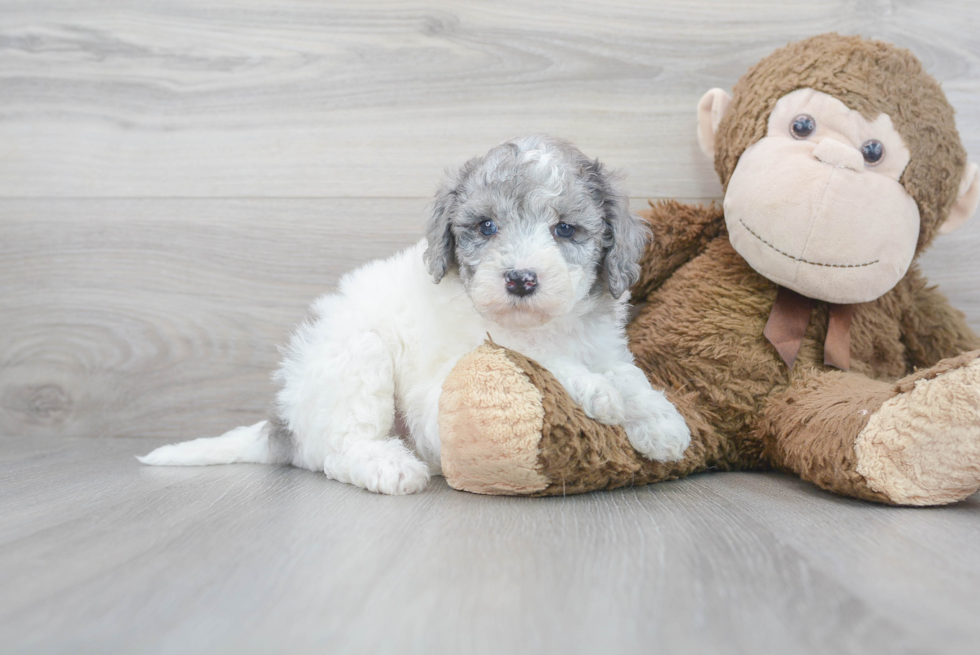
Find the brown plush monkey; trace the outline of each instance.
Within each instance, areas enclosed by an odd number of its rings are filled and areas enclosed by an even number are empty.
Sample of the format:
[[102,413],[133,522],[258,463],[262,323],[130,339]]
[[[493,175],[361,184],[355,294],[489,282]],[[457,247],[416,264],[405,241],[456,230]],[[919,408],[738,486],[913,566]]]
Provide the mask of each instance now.
[[551,495],[667,480],[703,470],[782,469],[840,494],[892,504],[933,505],[962,500],[980,487],[980,340],[940,293],[926,283],[913,261],[938,233],[953,230],[974,214],[980,194],[977,166],[968,164],[949,106],[939,86],[909,52],[881,42],[829,34],[792,44],[761,61],[735,85],[733,96],[715,88],[699,104],[699,143],[713,159],[726,191],[723,209],[666,202],[646,212],[656,236],[645,254],[643,276],[632,292],[639,311],[629,326],[632,352],[655,386],[664,388],[692,428],[692,443],[682,462],[665,464],[644,460],[631,449],[622,430],[590,421],[548,372],[524,357],[489,343],[462,359],[443,387],[440,420],[443,472],[452,487],[481,493]]

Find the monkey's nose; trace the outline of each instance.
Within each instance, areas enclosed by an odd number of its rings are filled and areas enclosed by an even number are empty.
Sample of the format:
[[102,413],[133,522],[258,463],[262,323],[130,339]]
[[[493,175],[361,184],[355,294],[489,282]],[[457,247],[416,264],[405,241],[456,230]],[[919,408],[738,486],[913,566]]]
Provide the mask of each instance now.
[[835,167],[841,167],[857,171],[863,170],[864,160],[860,151],[837,140],[824,137],[816,146],[813,151],[813,155],[820,161]]
[[532,294],[536,290],[538,282],[536,273],[534,271],[525,269],[507,271],[504,275],[505,281],[506,292],[522,297]]

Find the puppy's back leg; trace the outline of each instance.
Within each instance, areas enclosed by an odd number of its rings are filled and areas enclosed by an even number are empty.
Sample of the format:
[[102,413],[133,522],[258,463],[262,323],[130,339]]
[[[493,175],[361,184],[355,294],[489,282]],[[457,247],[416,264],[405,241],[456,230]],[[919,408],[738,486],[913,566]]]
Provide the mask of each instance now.
[[321,468],[328,477],[378,493],[401,494],[415,493],[425,488],[430,476],[427,466],[416,458],[400,439],[391,436],[394,419],[394,371],[392,355],[386,343],[374,332],[364,332],[353,336],[340,345],[334,345],[319,352],[307,352],[303,375],[297,384],[287,385],[280,397],[280,404],[285,414],[291,414],[296,440],[295,464],[309,468]]

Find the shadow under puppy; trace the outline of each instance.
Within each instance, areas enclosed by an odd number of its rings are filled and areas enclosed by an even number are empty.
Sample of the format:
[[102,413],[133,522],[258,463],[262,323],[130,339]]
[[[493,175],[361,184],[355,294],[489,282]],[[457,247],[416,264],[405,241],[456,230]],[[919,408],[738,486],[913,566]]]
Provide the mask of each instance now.
[[[624,330],[629,289],[639,275],[638,261],[650,236],[644,222],[628,209],[628,199],[612,175],[568,142],[540,134],[510,140],[469,161],[437,191],[423,240],[388,259],[374,261],[342,277],[337,291],[315,301],[311,319],[295,331],[275,379],[281,384],[275,417],[222,435],[161,447],[139,460],[152,465],[202,465],[241,462],[293,464],[378,493],[403,494],[423,490],[432,474],[440,473],[439,400],[445,378],[460,358],[490,337],[497,343],[532,358],[551,372],[589,416],[605,423],[622,425],[632,445],[644,456],[661,461],[680,460],[691,437],[683,418],[634,364]],[[393,435],[397,413],[408,429],[407,441]]]

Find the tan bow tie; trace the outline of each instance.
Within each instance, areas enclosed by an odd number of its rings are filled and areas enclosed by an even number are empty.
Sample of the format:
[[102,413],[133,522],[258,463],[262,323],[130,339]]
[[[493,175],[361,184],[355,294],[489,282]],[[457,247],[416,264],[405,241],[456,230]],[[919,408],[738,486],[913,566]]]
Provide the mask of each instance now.
[[[788,368],[792,368],[803,341],[815,301],[780,285],[763,334],[775,347]],[[829,314],[827,332],[824,344],[824,363],[845,371],[849,369],[850,349],[850,339],[849,330],[856,307],[854,304],[828,304]]]

